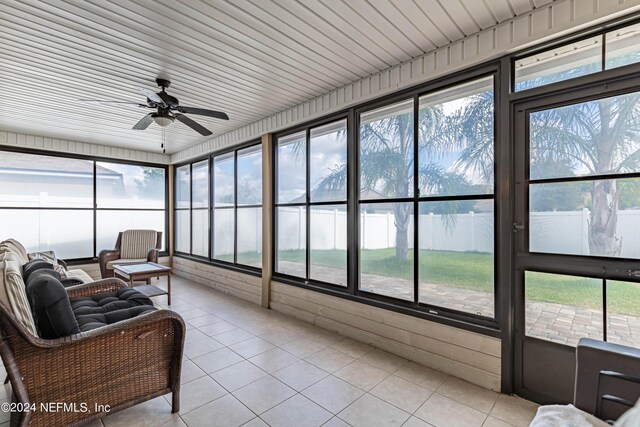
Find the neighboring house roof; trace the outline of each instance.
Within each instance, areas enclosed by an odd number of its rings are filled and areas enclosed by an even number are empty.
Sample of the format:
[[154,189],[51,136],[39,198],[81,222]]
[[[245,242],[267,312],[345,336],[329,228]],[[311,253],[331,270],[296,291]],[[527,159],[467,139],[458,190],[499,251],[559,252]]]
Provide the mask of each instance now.
[[[26,156],[21,153],[3,152],[0,158],[0,171],[4,170],[23,171],[21,172],[33,171],[44,172],[42,171],[52,172],[59,174],[93,174],[93,162],[85,160],[71,159],[62,157],[38,156],[35,163],[33,156]],[[111,175],[115,177],[121,176],[121,174],[103,166],[96,164],[96,172],[100,175]]]

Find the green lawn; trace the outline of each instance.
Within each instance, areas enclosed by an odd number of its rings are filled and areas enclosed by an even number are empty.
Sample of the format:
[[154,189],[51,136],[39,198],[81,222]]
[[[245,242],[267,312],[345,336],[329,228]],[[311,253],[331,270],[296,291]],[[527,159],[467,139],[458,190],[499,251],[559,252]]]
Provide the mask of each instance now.
[[[420,250],[419,255],[420,279],[426,282],[487,292],[493,292],[493,254],[484,253]],[[602,293],[600,280],[577,277],[528,272],[526,278],[527,283],[526,292],[527,300],[557,303],[602,310]],[[363,250],[360,257],[361,271],[365,273],[411,280],[413,276],[413,259],[411,251],[408,260],[403,262],[396,260],[394,249],[380,249],[378,250]],[[640,284],[608,281],[607,311],[615,313],[640,316]],[[337,268],[345,268],[346,250],[317,250],[313,252],[314,264]],[[279,260],[304,263],[306,253],[301,250],[279,251]]]

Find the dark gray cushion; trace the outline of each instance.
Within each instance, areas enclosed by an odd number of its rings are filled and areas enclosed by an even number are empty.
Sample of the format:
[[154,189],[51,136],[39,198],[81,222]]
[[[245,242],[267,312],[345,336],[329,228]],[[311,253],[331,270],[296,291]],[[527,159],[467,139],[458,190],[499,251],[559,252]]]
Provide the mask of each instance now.
[[142,305],[101,313],[97,313],[78,315],[77,319],[81,332],[84,332],[111,324],[136,317],[143,314],[157,310],[155,307],[147,305]]
[[36,271],[43,270],[49,270],[54,273],[56,273],[52,275],[60,280],[60,275],[54,269],[52,264],[42,259],[35,259],[30,261],[23,265],[23,277],[25,284],[28,282],[30,275]]
[[148,312],[157,310],[150,299],[135,289],[126,287],[113,292],[95,295],[88,297],[71,298],[70,303],[79,325],[81,331],[83,332],[105,326],[123,320],[129,319]]
[[47,270],[39,270],[32,273],[29,277],[26,287],[26,292],[34,317],[35,323],[41,338],[50,339],[58,338],[74,334],[80,332],[79,326],[71,307],[67,293],[64,287],[56,277]]

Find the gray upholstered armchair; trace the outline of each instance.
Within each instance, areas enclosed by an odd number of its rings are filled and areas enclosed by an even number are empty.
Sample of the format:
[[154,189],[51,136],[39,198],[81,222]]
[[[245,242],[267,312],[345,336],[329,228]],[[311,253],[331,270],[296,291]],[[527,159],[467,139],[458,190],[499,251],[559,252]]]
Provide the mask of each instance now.
[[158,262],[158,257],[162,242],[162,233],[154,230],[127,230],[118,234],[115,249],[107,250],[102,250],[99,254],[99,261],[102,278],[107,278],[114,277],[113,265],[121,265],[142,263],[149,262]]

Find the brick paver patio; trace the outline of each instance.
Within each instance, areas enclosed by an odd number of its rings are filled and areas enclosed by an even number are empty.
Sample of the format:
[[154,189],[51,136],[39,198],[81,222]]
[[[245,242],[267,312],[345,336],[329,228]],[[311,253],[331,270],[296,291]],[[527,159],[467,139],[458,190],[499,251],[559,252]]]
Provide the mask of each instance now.
[[[546,302],[530,301],[526,305],[526,333],[530,336],[568,345],[575,346],[581,337],[603,340],[602,311],[566,305]],[[494,295],[486,292],[435,284],[420,282],[420,301],[433,305],[489,317],[494,316]],[[413,300],[413,281],[370,274],[362,274],[362,290],[406,300]],[[640,347],[640,317],[609,313],[607,326],[608,332],[607,341],[636,347]],[[314,272],[327,282],[343,280],[344,272],[330,267],[314,266]],[[280,271],[299,276],[305,276],[304,264],[284,261],[279,261]]]

